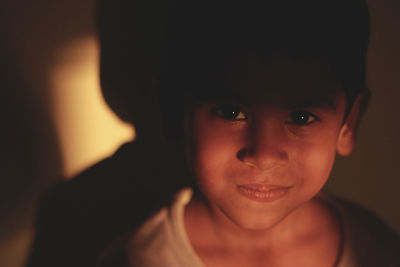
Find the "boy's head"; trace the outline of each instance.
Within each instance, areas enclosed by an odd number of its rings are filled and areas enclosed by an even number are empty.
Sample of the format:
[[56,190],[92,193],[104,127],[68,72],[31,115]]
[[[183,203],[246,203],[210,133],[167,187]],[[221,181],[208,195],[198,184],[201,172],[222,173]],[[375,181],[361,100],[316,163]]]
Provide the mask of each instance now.
[[365,60],[369,34],[367,8],[362,1],[355,0],[323,1],[309,0],[266,3],[227,4],[216,1],[212,5],[187,3],[171,4],[170,13],[177,12],[169,19],[164,46],[164,53],[158,90],[165,100],[170,95],[184,105],[171,107],[171,102],[164,101],[166,122],[179,122],[180,117],[184,122],[185,140],[189,164],[199,188],[215,212],[222,214],[241,227],[252,229],[257,229],[275,225],[291,212],[317,194],[328,179],[336,153],[347,155],[353,150],[354,137],[366,88]]
[[[176,136],[176,130],[180,131],[182,108],[180,102],[190,106],[195,102],[221,97],[231,94],[241,76],[251,64],[271,67],[276,62],[285,61],[296,64],[309,63],[320,64],[346,94],[348,112],[358,93],[366,89],[366,55],[369,36],[369,24],[367,7],[363,0],[319,1],[315,0],[293,1],[267,1],[239,3],[224,1],[206,1],[199,4],[186,1],[172,1],[169,10],[169,14],[164,31],[163,54],[158,88],[165,118],[168,135]],[[321,88],[321,92],[326,88]]]

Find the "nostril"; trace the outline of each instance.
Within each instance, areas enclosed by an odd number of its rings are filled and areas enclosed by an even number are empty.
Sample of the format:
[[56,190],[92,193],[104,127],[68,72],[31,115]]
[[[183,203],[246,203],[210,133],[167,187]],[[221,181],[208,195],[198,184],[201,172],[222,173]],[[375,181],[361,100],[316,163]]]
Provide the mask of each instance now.
[[254,162],[251,162],[250,157],[251,153],[252,152],[248,150],[250,149],[242,148],[244,149],[239,150],[237,154],[237,158],[246,165],[250,167],[254,167],[256,166]]
[[242,161],[244,162],[246,158],[252,155],[253,154],[252,150],[247,148],[242,148],[244,149],[239,150],[237,154],[237,158]]
[[241,149],[237,154],[237,158],[246,165],[250,167],[256,167],[256,163],[251,160],[251,154],[252,154],[250,150],[248,149]]
[[241,162],[250,167],[257,167],[257,163],[255,158],[254,155],[254,150],[249,148],[244,148],[240,150],[239,150],[237,154],[237,157]]
[[278,151],[278,156],[279,156],[281,160],[287,160],[288,159],[288,155],[286,151],[280,151],[279,153]]

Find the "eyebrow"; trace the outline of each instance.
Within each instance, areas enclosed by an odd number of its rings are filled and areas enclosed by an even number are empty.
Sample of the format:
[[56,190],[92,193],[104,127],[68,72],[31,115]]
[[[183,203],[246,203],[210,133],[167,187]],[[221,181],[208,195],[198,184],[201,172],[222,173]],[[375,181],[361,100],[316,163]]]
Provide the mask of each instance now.
[[[328,109],[329,111],[336,112],[337,108],[332,96],[326,95],[322,97],[317,97],[305,99],[296,99],[290,100],[285,103],[285,101],[281,102],[282,106],[287,109],[294,109],[315,108],[319,108]],[[255,103],[247,96],[236,92],[231,93],[227,94],[221,93],[223,94],[217,94],[209,95],[198,102],[220,102],[218,101],[226,102],[230,102],[243,105],[251,105]],[[278,104],[278,102],[271,102],[268,104]]]
[[222,93],[220,94],[216,93],[218,94],[212,94],[198,98],[197,97],[197,102],[231,102],[233,103],[247,105],[251,103],[249,102],[247,98],[242,96],[238,94],[233,93],[227,94]]
[[293,101],[289,103],[288,103],[286,107],[290,109],[305,108],[327,108],[332,111],[336,113],[337,108],[335,103],[332,98],[333,97],[327,96],[326,97],[313,99],[309,99],[297,101]]

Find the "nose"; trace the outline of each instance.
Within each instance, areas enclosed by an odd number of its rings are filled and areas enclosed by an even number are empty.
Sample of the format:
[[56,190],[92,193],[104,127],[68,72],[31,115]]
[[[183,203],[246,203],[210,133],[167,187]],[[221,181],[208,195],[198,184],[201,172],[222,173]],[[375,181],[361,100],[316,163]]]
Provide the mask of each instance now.
[[264,121],[255,123],[248,129],[246,139],[245,145],[238,151],[237,156],[239,160],[248,166],[264,170],[272,169],[282,165],[289,160],[289,156],[287,150],[287,145],[284,128],[280,126],[280,124],[273,121]]

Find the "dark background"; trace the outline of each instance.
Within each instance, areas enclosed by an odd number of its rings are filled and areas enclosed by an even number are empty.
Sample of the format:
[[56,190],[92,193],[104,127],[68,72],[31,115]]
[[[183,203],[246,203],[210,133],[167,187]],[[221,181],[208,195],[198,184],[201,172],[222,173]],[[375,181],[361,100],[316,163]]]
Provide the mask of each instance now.
[[[87,74],[93,76],[89,87],[82,86],[79,90],[73,90],[69,82],[58,88],[54,76],[62,64],[69,64],[73,67],[80,64],[71,65],[69,61],[97,63],[97,51],[94,22],[95,0],[3,0],[0,4],[0,78],[2,88],[1,107],[1,125],[0,138],[1,142],[0,223],[0,266],[22,266],[33,235],[33,224],[38,200],[45,189],[60,179],[67,179],[85,166],[109,154],[124,138],[120,136],[101,135],[101,143],[110,143],[107,149],[97,150],[95,154],[83,154],[78,149],[87,144],[95,126],[85,123],[82,114],[89,114],[73,101],[83,101],[84,91],[98,87],[94,71]],[[362,124],[356,151],[347,159],[339,158],[327,186],[328,190],[368,207],[400,233],[400,172],[400,66],[400,0],[369,0],[371,19],[371,40],[368,58],[368,85],[373,91],[370,105]],[[67,45],[72,44],[69,49],[75,49],[82,40],[89,40],[85,51],[95,56],[89,56],[83,52],[73,53],[74,59],[60,60],[60,54]],[[66,134],[61,130],[73,127],[81,129],[76,135]],[[75,98],[63,98],[63,93],[69,95],[76,92]],[[59,117],[60,112],[70,115]],[[76,72],[70,72],[68,79]],[[61,118],[69,118],[65,123]],[[57,90],[58,98],[53,97]]]

